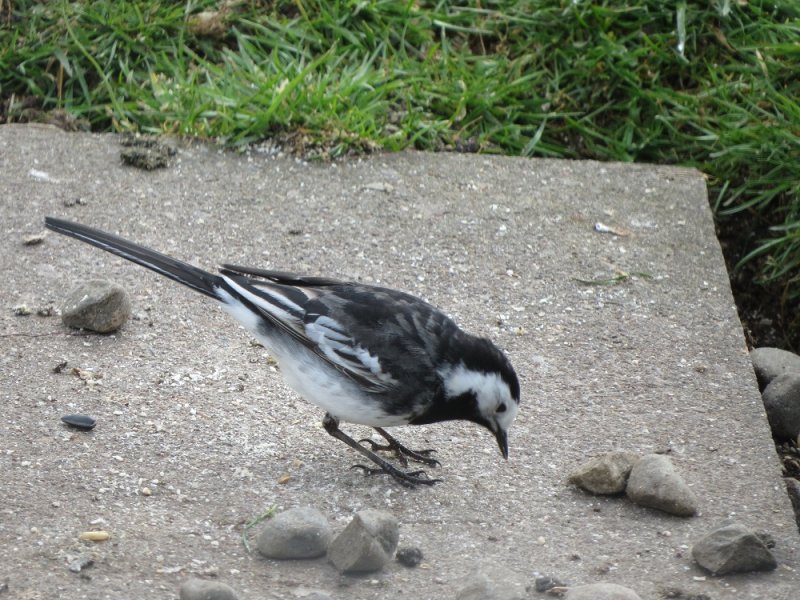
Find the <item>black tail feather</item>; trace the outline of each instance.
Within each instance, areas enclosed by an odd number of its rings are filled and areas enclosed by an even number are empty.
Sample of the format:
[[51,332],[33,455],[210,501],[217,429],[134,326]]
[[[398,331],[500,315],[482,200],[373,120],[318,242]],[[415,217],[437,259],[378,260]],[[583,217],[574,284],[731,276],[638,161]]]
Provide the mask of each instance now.
[[193,266],[114,235],[90,227],[56,218],[45,217],[45,227],[57,232],[80,240],[152,270],[212,298],[219,299],[216,290],[224,281],[218,276]]

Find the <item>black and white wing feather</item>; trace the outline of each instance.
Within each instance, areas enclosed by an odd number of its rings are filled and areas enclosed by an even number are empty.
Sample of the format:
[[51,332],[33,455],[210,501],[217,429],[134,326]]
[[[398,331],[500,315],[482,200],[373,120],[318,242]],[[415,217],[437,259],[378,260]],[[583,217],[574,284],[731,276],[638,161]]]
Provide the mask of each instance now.
[[420,360],[430,362],[430,340],[437,338],[422,334],[422,328],[439,330],[450,321],[429,305],[409,295],[393,290],[342,282],[334,279],[300,276],[290,273],[225,265],[221,273],[226,283],[273,325],[313,352],[330,365],[359,384],[365,392],[379,393],[394,389],[402,383],[410,389],[416,389],[423,372],[431,373],[432,364],[420,364]]

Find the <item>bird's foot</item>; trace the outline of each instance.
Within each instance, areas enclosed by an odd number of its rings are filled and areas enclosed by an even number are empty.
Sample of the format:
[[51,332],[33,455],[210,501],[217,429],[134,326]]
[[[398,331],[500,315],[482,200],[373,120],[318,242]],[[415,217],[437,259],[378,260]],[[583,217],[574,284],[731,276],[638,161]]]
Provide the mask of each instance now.
[[406,472],[387,464],[376,468],[358,464],[351,466],[352,469],[361,469],[365,476],[382,475],[390,475],[398,482],[407,487],[413,487],[417,485],[432,485],[442,480],[438,479],[433,479],[428,476],[426,472],[422,470]]
[[435,449],[428,449],[415,451],[397,443],[380,444],[369,438],[359,439],[359,443],[368,443],[372,451],[393,452],[401,464],[406,468],[409,463],[409,459],[430,466],[440,466],[441,463],[436,459],[430,458],[430,454],[435,452]]
[[[399,469],[367,448],[357,442],[338,428],[339,420],[328,413],[323,420],[323,426],[330,435],[342,441],[378,466],[377,468],[358,465],[352,467],[363,470],[365,475],[384,474],[390,475],[399,483],[407,487],[413,487],[417,485],[431,485],[441,480],[432,479],[423,471],[406,472]],[[407,452],[413,452],[403,447],[391,436],[380,428],[374,428],[389,442],[390,447],[393,443]],[[420,458],[432,465],[439,462],[425,456],[425,451],[412,453]]]
[[437,460],[429,456],[437,450],[433,449],[413,450],[404,446],[382,428],[376,427],[374,429],[383,437],[387,440],[387,444],[380,444],[368,438],[360,439],[359,443],[367,442],[371,447],[372,451],[385,451],[394,452],[398,459],[404,467],[408,467],[408,459],[430,466],[439,466],[442,464]]

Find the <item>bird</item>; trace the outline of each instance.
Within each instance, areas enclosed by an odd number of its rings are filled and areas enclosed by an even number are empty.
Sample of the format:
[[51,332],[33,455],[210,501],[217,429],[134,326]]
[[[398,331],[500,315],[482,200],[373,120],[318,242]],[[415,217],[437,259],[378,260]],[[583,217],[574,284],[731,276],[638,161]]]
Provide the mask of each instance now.
[[[327,433],[345,443],[377,466],[353,465],[369,475],[386,474],[405,486],[429,485],[441,481],[422,470],[406,471],[410,460],[431,467],[440,466],[431,449],[413,450],[403,445],[384,429],[388,427],[465,420],[488,429],[494,436],[502,456],[508,460],[508,431],[519,411],[521,386],[509,359],[490,340],[467,333],[439,309],[411,294],[384,287],[274,270],[222,264],[215,274],[99,229],[53,217],[45,217],[46,228],[87,243],[163,275],[214,300],[258,340],[273,356],[288,386],[307,401],[325,410],[323,426]],[[382,445],[368,438],[356,441],[339,428],[340,421],[372,427],[387,442]],[[403,468],[398,468],[376,452],[392,451]]]

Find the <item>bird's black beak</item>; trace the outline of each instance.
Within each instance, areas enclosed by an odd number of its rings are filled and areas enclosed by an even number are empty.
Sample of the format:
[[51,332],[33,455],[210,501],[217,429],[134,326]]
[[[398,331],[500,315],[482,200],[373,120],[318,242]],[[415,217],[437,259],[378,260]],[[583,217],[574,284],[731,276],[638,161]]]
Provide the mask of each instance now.
[[507,433],[499,427],[495,434],[498,445],[502,454],[505,459],[508,459],[508,448]]

